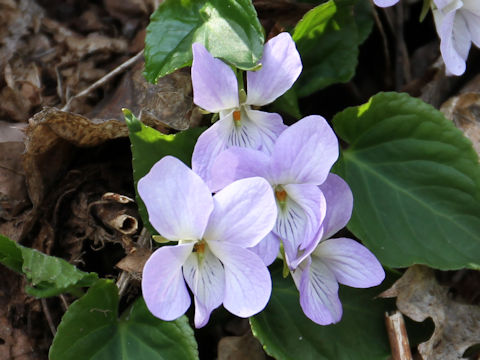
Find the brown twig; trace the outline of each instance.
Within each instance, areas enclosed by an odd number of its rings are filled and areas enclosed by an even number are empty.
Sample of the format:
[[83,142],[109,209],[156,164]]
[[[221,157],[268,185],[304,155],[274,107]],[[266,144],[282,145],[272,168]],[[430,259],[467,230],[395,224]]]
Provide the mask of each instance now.
[[387,330],[392,353],[392,360],[412,360],[411,352],[407,334],[404,321],[403,316],[398,310],[390,314],[385,312],[385,321]]
[[65,111],[69,111],[72,101],[87,95],[94,90],[103,85],[122,72],[132,65],[143,56],[143,50],[142,50],[134,56],[123,63],[101,78],[87,88],[83,90],[77,94],[69,98],[65,106],[60,110]]
[[54,337],[56,333],[56,329],[53,323],[52,316],[51,318],[50,312],[48,306],[46,302],[46,299],[42,298],[41,301],[42,309],[44,313],[48,323],[51,332]]

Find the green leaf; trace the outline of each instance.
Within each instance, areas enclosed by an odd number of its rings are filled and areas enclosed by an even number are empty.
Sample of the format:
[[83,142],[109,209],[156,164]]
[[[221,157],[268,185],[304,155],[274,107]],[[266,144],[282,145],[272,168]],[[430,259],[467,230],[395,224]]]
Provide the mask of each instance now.
[[[260,341],[268,354],[279,360],[295,359],[336,360],[381,360],[390,358],[390,350],[384,324],[384,312],[393,307],[392,301],[373,298],[381,292],[379,287],[368,289],[355,289],[341,286],[340,295],[344,311],[342,319],[338,324],[326,326],[317,325],[305,316],[299,304],[299,295],[291,277],[283,278],[281,274],[281,265],[277,262],[272,268],[272,276],[273,286],[272,295],[269,303],[264,311],[250,319],[253,333]],[[390,279],[380,287],[385,288],[393,281]]]
[[30,294],[37,297],[45,297],[54,296],[66,292],[74,292],[82,287],[90,286],[98,280],[97,273],[86,273],[79,270],[74,266],[62,259],[44,254],[36,250],[22,246],[4,236],[0,235],[0,262],[15,271],[22,273],[31,282],[31,286],[27,286],[26,291]]
[[373,15],[372,17],[373,10],[373,6],[371,0],[358,0],[355,4],[354,10],[355,20],[357,25],[358,31],[358,45],[360,45],[367,39],[370,34],[373,27]]
[[401,93],[380,93],[370,99],[367,104],[357,107],[349,108],[335,116],[333,123],[337,134],[350,145],[343,153],[340,162],[335,169],[349,183],[354,195],[354,210],[348,228],[371,249],[383,264],[390,267],[405,267],[415,264],[424,264],[437,269],[457,269],[465,267],[478,267],[480,263],[480,172],[479,161],[470,141],[448,120],[441,113],[422,101]]
[[103,279],[97,282],[83,297],[72,303],[63,317],[51,346],[49,356],[49,360],[100,360],[135,359],[183,360],[198,359],[197,345],[193,336],[193,331],[190,327],[185,316],[171,322],[166,322],[156,318],[149,312],[142,298],[139,299],[117,319],[119,297],[117,287],[112,281]]
[[[349,81],[354,76],[358,55],[358,46],[365,34],[365,29],[360,36],[354,14],[355,1],[351,0],[331,0],[308,11],[295,28],[292,36],[302,59],[303,70],[295,86],[298,96],[303,97],[313,93],[332,84]],[[362,18],[361,23],[367,22]]]
[[[134,183],[137,190],[137,182],[149,172],[153,165],[163,157],[169,155],[177,157],[190,167],[193,149],[197,139],[205,129],[203,128],[194,128],[171,135],[166,135],[154,129],[143,124],[128,110],[124,109],[124,113],[129,132],[132,154]],[[144,204],[136,190],[136,198],[142,220],[149,230],[152,235],[157,233],[148,221],[148,214]]]
[[237,68],[247,70],[255,68],[262,55],[263,49],[264,35],[255,10],[250,0],[165,0],[152,15],[147,30],[145,50],[145,75],[148,81],[155,83],[158,78],[166,75],[180,68],[191,65],[192,55],[191,47],[194,42],[202,42],[214,57],[221,58]]
[[270,111],[274,112],[278,112],[282,113],[287,114],[298,120],[302,117],[300,110],[298,101],[298,97],[296,93],[294,88],[291,88],[284,94],[272,103],[270,107]]

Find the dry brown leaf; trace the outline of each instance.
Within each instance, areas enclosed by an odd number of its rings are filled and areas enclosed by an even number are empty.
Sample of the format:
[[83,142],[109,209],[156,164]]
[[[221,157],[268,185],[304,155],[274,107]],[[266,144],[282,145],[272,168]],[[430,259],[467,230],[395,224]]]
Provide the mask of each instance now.
[[424,360],[452,359],[461,359],[464,353],[470,346],[480,343],[480,307],[460,303],[451,299],[448,294],[448,288],[439,285],[435,278],[433,269],[423,266],[417,265],[409,268],[399,280],[388,290],[381,294],[382,297],[397,297],[397,307],[405,315],[416,321],[421,322],[430,317],[435,322],[435,331],[429,340],[419,345],[418,349]]
[[46,108],[29,120],[29,125],[26,130],[24,165],[29,195],[34,206],[38,206],[44,197],[46,189],[55,181],[63,168],[67,165],[72,155],[72,145],[79,147],[93,147],[112,139],[129,136],[125,123],[114,120],[98,123],[94,123],[85,117],[75,114],[58,110],[54,108]]
[[253,335],[250,329],[242,336],[233,336],[223,337],[218,344],[218,360],[265,360],[266,357],[261,344]]
[[142,73],[144,66],[143,60],[137,64],[126,74],[114,93],[97,106],[88,116],[93,119],[122,119],[123,115],[121,111],[123,107],[129,108],[134,113],[139,115],[141,121],[147,124],[153,124],[157,128],[164,129],[168,127],[178,130],[185,130],[198,122],[202,116],[194,106],[192,96],[192,86],[189,72],[180,70],[159,79],[157,84],[151,84],[146,81]]
[[134,278],[139,278],[143,270],[145,263],[151,255],[152,251],[148,249],[144,248],[134,248],[134,250],[115,265],[116,267],[133,275]]

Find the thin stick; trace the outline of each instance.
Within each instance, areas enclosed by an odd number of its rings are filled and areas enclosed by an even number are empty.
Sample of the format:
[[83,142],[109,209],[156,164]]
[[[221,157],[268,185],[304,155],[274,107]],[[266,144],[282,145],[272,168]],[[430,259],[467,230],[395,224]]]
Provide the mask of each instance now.
[[62,305],[64,311],[68,311],[67,310],[69,306],[69,305],[64,295],[62,294],[60,294],[59,297],[61,299]]
[[385,62],[386,66],[386,72],[388,77],[392,76],[391,75],[391,60],[390,53],[388,47],[388,42],[386,34],[384,28],[380,19],[377,11],[374,6],[373,13],[372,11],[375,23],[380,33],[382,39],[383,45]]
[[49,311],[48,306],[46,302],[46,299],[42,298],[41,301],[42,308],[44,313],[53,336],[55,336],[56,332],[56,329],[54,325]]
[[70,108],[71,102],[76,99],[80,98],[87,95],[94,90],[103,85],[135,63],[139,59],[143,56],[144,49],[131,58],[123,63],[101,78],[87,88],[82,91],[74,96],[70,97],[66,104],[61,110],[64,111],[68,111]]
[[399,311],[396,311],[391,314],[385,312],[385,321],[392,353],[392,360],[412,360],[411,352],[407,334],[404,321],[403,316]]

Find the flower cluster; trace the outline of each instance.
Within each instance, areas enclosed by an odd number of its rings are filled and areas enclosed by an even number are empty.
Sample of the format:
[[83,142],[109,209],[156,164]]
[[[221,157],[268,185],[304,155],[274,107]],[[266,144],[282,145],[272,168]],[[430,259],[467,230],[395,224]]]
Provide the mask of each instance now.
[[[431,0],[431,5],[437,31],[440,38],[440,50],[447,70],[447,74],[460,75],[464,74],[466,67],[466,61],[472,42],[478,47],[480,47],[480,1],[476,0]],[[373,0],[377,6],[384,7],[395,5],[400,0]]]
[[206,325],[212,311],[221,305],[237,316],[248,317],[261,311],[270,299],[271,281],[267,267],[281,254],[289,269],[300,294],[300,303],[305,314],[318,324],[331,324],[340,321],[342,308],[338,295],[338,283],[356,287],[370,287],[380,284],[384,277],[384,272],[379,262],[369,250],[350,238],[330,238],[348,223],[353,207],[353,197],[347,183],[329,171],[338,157],[338,140],[323,116],[309,115],[288,128],[279,115],[255,110],[251,106],[261,106],[272,102],[291,87],[302,70],[301,59],[289,34],[282,33],[266,43],[260,70],[246,73],[246,89],[243,89],[243,76],[237,74],[226,64],[215,58],[199,43],[193,45],[192,79],[195,103],[207,111],[219,113],[219,120],[201,135],[196,144],[192,158],[192,171],[177,159],[168,156],[159,161],[138,184],[138,191],[148,210],[150,222],[163,237],[179,244],[162,246],[148,260],[143,270],[142,289],[147,306],[154,315],[165,320],[172,320],[184,314],[191,302],[186,285],[193,293],[195,305],[195,327]]

